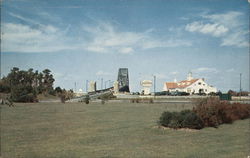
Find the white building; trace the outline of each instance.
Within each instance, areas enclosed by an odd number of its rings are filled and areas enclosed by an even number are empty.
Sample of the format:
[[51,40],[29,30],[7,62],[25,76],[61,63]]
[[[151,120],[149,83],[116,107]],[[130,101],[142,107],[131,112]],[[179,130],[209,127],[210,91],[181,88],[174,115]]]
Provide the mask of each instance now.
[[141,84],[143,87],[144,96],[145,95],[149,95],[150,93],[150,88],[152,85],[152,81],[150,80],[143,80],[141,83]]
[[82,96],[87,93],[84,93],[82,89],[80,89],[76,92],[75,93],[75,94],[77,97]]
[[89,84],[89,88],[88,92],[95,92],[96,90],[96,82],[94,81],[90,81]]
[[172,92],[173,91],[186,92],[191,94],[198,93],[204,93],[208,94],[212,92],[216,93],[217,91],[218,90],[214,87],[209,85],[205,82],[204,78],[200,79],[194,79],[191,72],[190,71],[187,77],[187,80],[185,80],[177,82],[176,80],[173,82],[168,82],[164,83],[164,85],[163,90],[166,91]]

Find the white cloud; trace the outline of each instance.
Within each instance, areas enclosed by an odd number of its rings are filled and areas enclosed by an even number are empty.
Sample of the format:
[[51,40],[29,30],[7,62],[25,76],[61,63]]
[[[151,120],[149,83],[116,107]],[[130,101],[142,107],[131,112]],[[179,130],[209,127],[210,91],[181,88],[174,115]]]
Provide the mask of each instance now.
[[221,46],[228,46],[245,47],[249,46],[248,39],[248,35],[249,33],[246,28],[247,23],[242,19],[243,13],[239,12],[238,12],[233,11],[222,14],[206,14],[201,16],[202,19],[199,21],[195,21],[186,25],[185,30],[191,32],[198,32],[204,34],[210,35],[212,36],[221,38]]
[[215,68],[203,67],[202,67],[192,70],[193,72],[198,73],[218,73],[219,71]]
[[170,78],[164,73],[155,73],[153,74],[143,74],[142,76],[142,73],[139,77],[139,80],[142,80],[140,81],[145,80],[149,80],[153,81],[155,75],[157,81],[158,80],[164,80]]
[[224,13],[220,14],[209,14],[211,15],[207,14],[202,16],[202,17],[210,20],[216,23],[219,23],[223,25],[227,26],[231,28],[232,27],[237,27],[243,25],[243,24],[239,19],[243,14],[242,12],[230,11],[229,12],[222,14]]
[[129,45],[133,44],[137,42],[141,39],[145,37],[144,36],[142,33],[126,32],[119,32],[115,30],[114,26],[108,23],[100,22],[99,23],[96,27],[84,26],[82,27],[84,31],[91,34],[93,38],[93,39],[91,42],[92,45],[96,45],[101,46],[99,45],[106,47],[111,47],[120,46]]
[[1,45],[3,53],[4,52],[52,52],[70,49],[75,49],[73,45],[71,45],[65,44],[65,38],[63,34],[56,28],[55,27],[50,25],[44,26],[40,28],[33,28],[27,25],[11,23],[3,23],[1,27],[2,35],[2,41]]
[[244,37],[248,36],[249,32],[247,31],[238,31],[240,32],[235,32],[228,35],[224,38],[222,40],[221,46],[231,46],[244,47],[248,47],[249,45],[248,40]]
[[154,74],[156,77],[156,79],[167,79],[168,77],[166,74],[162,73],[156,73]]
[[180,73],[178,71],[174,71],[169,73],[172,75],[176,75]]
[[62,21],[61,17],[60,17],[57,15],[53,14],[43,11],[39,12],[36,14],[43,19],[48,20],[46,21],[57,22],[61,22]]
[[[2,35],[2,42],[1,44],[3,52],[25,52],[29,53],[42,52],[55,52],[65,50],[74,50],[81,51],[86,50],[91,52],[104,53],[112,53],[131,54],[135,52],[143,50],[156,48],[177,47],[182,46],[187,47],[192,45],[192,43],[183,39],[169,38],[165,36],[156,37],[155,32],[153,28],[139,32],[126,31],[122,31],[115,26],[107,22],[94,21],[94,26],[89,25],[85,25],[81,27],[80,33],[78,37],[71,38],[67,33],[68,28],[66,31],[52,25],[48,25],[42,24],[32,19],[24,17],[15,13],[9,12],[8,14],[13,17],[17,18],[23,21],[23,24],[11,23],[3,23],[1,27]],[[49,16],[47,13],[42,13],[39,15],[44,17]]]
[[231,69],[227,69],[226,72],[234,72],[236,70],[233,68],[229,68]]
[[188,31],[193,32],[199,32],[205,34],[211,34],[213,36],[218,37],[224,34],[228,31],[228,27],[227,29],[224,25],[221,25],[217,23],[209,24],[211,23],[204,24],[201,22],[196,21],[190,24],[186,25],[185,29]]
[[94,45],[90,45],[85,48],[85,49],[89,51],[96,52],[105,53],[108,51],[103,47]]
[[190,46],[193,44],[189,41],[182,40],[176,39],[169,39],[165,41],[163,39],[163,41],[152,39],[148,40],[147,40],[143,42],[142,43],[142,48],[145,49],[158,48],[171,47],[186,46]]
[[37,27],[38,29],[46,31],[48,33],[53,33],[57,31],[57,28],[56,28],[51,25],[45,25],[38,22],[32,19],[24,17],[20,15],[10,12],[8,12],[9,16],[10,14],[11,16],[21,20],[29,24],[31,24]]
[[112,73],[101,71],[103,70],[98,70],[100,71],[96,72],[96,75],[99,76],[111,76],[112,74]]
[[120,51],[121,53],[126,54],[130,54],[135,51],[134,50],[134,49],[130,47],[125,47],[127,48],[121,48]]
[[163,40],[156,38],[153,37],[152,34],[155,30],[151,28],[142,32],[132,32],[120,31],[116,28],[112,24],[104,22],[98,22],[98,24],[94,27],[92,27],[88,25],[84,25],[82,28],[84,32],[86,32],[87,33],[91,40],[87,43],[88,47],[87,48],[88,51],[99,52],[107,53],[108,52],[115,52],[127,54],[130,54],[136,51],[136,50],[145,49],[159,48],[166,47],[189,46],[192,44],[190,42],[178,39],[167,39]]
[[23,16],[10,12],[8,12],[9,16],[10,14],[11,16],[26,22],[34,24],[39,24],[39,23],[31,19],[23,17]]

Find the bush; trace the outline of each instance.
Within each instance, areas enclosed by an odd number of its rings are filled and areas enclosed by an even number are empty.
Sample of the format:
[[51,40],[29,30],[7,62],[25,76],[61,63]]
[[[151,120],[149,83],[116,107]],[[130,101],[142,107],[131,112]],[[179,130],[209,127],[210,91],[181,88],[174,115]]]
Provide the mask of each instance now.
[[85,99],[84,97],[84,102],[87,104],[89,104],[90,99],[89,95],[86,95]]
[[183,110],[185,111],[177,112],[163,112],[160,118],[159,124],[166,127],[175,128],[173,129],[182,128],[200,129],[204,127],[202,120],[192,111],[190,110]]
[[172,128],[176,129],[177,128],[182,128],[201,129],[205,127],[217,127],[221,124],[226,123],[231,123],[236,120],[250,118],[250,104],[244,104],[236,103],[230,104],[230,102],[225,101],[221,101],[217,98],[213,97],[211,97],[198,101],[192,111],[190,110],[186,110],[179,112],[163,112],[158,123],[163,126]]
[[200,101],[193,110],[202,120],[206,128],[207,127],[218,127],[218,125],[225,123],[231,123],[236,120],[248,118],[250,117],[250,105],[248,104],[243,104],[237,103],[229,104],[231,103],[225,101],[221,101],[217,98],[212,97]]
[[159,124],[163,126],[168,127],[169,124],[172,119],[172,117],[173,113],[171,112],[163,112],[160,118],[159,123]]
[[204,127],[204,123],[203,122],[199,116],[193,112],[189,112],[184,115],[185,117],[182,123],[184,125],[181,125],[185,128],[198,129],[202,129]]
[[36,93],[32,88],[31,86],[21,85],[17,86],[16,86],[12,88],[11,93],[11,100],[15,102],[36,102],[38,101]]

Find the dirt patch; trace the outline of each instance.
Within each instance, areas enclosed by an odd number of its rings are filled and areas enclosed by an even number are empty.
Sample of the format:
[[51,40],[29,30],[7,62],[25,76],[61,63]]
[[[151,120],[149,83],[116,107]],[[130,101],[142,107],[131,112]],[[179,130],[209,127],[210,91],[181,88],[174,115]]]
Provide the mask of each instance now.
[[192,132],[196,132],[201,131],[196,129],[182,128],[178,128],[176,129],[162,126],[155,126],[152,128],[156,128],[166,130],[179,131],[183,131]]

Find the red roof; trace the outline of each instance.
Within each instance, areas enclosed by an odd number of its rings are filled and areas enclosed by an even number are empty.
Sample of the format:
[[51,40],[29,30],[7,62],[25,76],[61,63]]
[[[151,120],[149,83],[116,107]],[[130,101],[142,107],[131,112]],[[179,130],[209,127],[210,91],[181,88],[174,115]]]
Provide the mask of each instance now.
[[185,80],[178,82],[167,82],[165,83],[167,88],[168,89],[183,88],[185,88],[189,86],[198,80],[199,79],[193,79],[191,80],[187,81],[189,80]]

